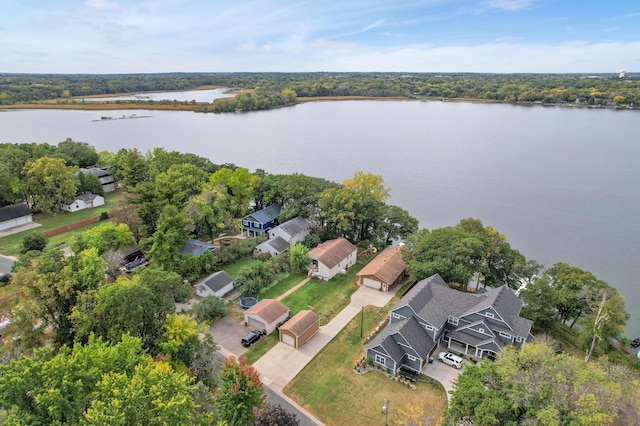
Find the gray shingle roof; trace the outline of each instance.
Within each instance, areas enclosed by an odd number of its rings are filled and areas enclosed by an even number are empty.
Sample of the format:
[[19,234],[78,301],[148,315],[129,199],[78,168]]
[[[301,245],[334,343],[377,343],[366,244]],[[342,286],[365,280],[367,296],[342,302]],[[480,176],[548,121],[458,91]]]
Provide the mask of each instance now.
[[420,358],[425,359],[428,357],[429,353],[435,344],[432,338],[413,316],[404,320],[395,322],[388,325],[375,337],[367,347],[368,349],[372,349],[378,346],[382,346],[395,361],[399,362],[407,351],[398,344],[398,341],[404,340]]
[[269,222],[275,219],[279,216],[281,209],[281,204],[272,204],[272,205],[244,217],[243,220],[248,220],[254,222],[258,222],[264,224]]
[[208,250],[211,251],[218,249],[218,247],[209,243],[203,242],[198,240],[188,239],[185,243],[185,245],[181,248],[180,253],[183,254],[189,254],[194,256],[198,256]]
[[32,214],[31,210],[24,204],[17,204],[13,205],[0,208],[0,222],[18,218],[21,217],[27,216]]
[[98,197],[98,195],[90,193],[85,193],[81,195],[76,197],[76,199],[84,201],[86,203],[92,201]]
[[258,245],[256,248],[260,250],[264,249],[271,248],[277,253],[281,253],[285,251],[290,246],[283,238],[279,237],[279,236],[268,240]]
[[307,220],[303,218],[298,216],[276,227],[282,230],[288,235],[292,237],[302,232],[308,228],[309,224]]
[[214,292],[216,292],[222,289],[226,286],[234,281],[232,277],[228,275],[225,271],[219,271],[212,274],[206,278],[202,283]]

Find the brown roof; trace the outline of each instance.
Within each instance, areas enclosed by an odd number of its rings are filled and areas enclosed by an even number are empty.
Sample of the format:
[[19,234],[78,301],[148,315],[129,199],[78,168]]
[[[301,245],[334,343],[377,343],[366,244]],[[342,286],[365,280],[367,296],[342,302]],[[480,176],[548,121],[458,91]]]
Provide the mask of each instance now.
[[356,247],[344,238],[340,238],[326,241],[310,250],[308,254],[313,258],[314,258],[328,267],[332,268],[338,264],[350,254],[356,250]]
[[249,308],[245,313],[250,314],[254,314],[256,315],[268,323],[272,323],[284,314],[289,312],[289,308],[288,308],[283,304],[279,301],[274,299],[263,299],[256,304]]
[[290,332],[297,336],[302,335],[306,331],[315,323],[319,321],[319,316],[313,312],[308,310],[301,311],[280,327],[281,330]]
[[406,270],[406,265],[402,258],[401,249],[400,247],[388,247],[379,254],[360,271],[356,276],[374,276],[384,282],[388,283],[392,283]]

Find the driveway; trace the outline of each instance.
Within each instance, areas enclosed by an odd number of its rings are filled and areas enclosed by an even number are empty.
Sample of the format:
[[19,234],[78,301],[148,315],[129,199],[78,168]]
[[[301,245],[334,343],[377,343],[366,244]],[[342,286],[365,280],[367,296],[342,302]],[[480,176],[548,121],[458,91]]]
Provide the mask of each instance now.
[[422,371],[422,373],[442,383],[446,391],[449,400],[451,397],[449,392],[453,390],[453,381],[464,371],[464,367],[470,362],[467,360],[463,360],[463,368],[457,369],[437,360],[438,354],[443,351],[447,351],[446,346],[440,346],[433,355],[434,360],[432,364],[426,364]]
[[226,356],[232,355],[236,357],[236,358],[243,354],[248,349],[241,345],[241,338],[252,329],[237,322],[229,317],[225,316],[217,321],[217,322],[208,329],[208,331],[213,337],[215,341],[221,348],[221,353]]
[[259,371],[263,382],[275,390],[281,391],[313,358],[327,344],[360,312],[363,306],[372,305],[379,307],[385,306],[395,294],[385,293],[362,286],[352,295],[350,304],[346,307],[327,324],[320,327],[320,331],[298,350],[280,342],[252,365]]
[[7,274],[11,273],[11,271],[15,258],[10,256],[8,256],[0,255],[0,274]]

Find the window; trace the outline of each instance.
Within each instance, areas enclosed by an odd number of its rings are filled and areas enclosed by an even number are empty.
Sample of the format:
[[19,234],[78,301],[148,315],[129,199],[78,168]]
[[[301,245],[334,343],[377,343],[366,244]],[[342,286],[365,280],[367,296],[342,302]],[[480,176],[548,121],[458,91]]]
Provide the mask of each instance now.
[[375,357],[375,363],[383,365],[385,365],[386,359],[386,358],[380,355],[376,354]]
[[516,335],[515,340],[516,342],[521,343],[523,339],[521,338],[523,337],[517,336]]
[[392,317],[395,319],[404,319],[405,317],[398,314],[394,312],[393,314],[392,312]]
[[407,358],[411,361],[416,361],[417,359],[417,358],[411,355],[407,355]]
[[478,332],[483,334],[485,333],[485,329],[484,328],[480,328],[479,327]]
[[485,316],[488,318],[494,318],[494,314],[491,312],[486,312]]
[[507,333],[501,332],[500,331],[500,336],[507,339],[511,339],[511,335]]
[[429,325],[425,325],[425,329],[429,331],[433,331],[434,329],[435,328]]
[[249,222],[247,220],[243,220],[242,223],[244,226],[249,226]]
[[452,324],[457,326],[459,322],[459,320],[458,318],[453,316],[449,316],[448,319],[448,323]]

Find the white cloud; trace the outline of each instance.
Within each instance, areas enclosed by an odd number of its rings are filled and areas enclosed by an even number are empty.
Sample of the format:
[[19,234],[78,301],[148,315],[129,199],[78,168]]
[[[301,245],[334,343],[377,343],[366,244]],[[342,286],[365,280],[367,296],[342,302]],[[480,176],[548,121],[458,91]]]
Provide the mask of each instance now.
[[529,8],[533,2],[530,0],[492,0],[487,3],[489,7],[496,9],[511,11],[515,11]]
[[364,27],[361,31],[362,32],[366,32],[370,30],[380,26],[384,24],[385,23],[385,19],[381,19]]
[[86,0],[85,5],[91,8],[96,9],[102,10],[107,9],[115,9],[119,7],[119,3],[115,1],[103,0]]

